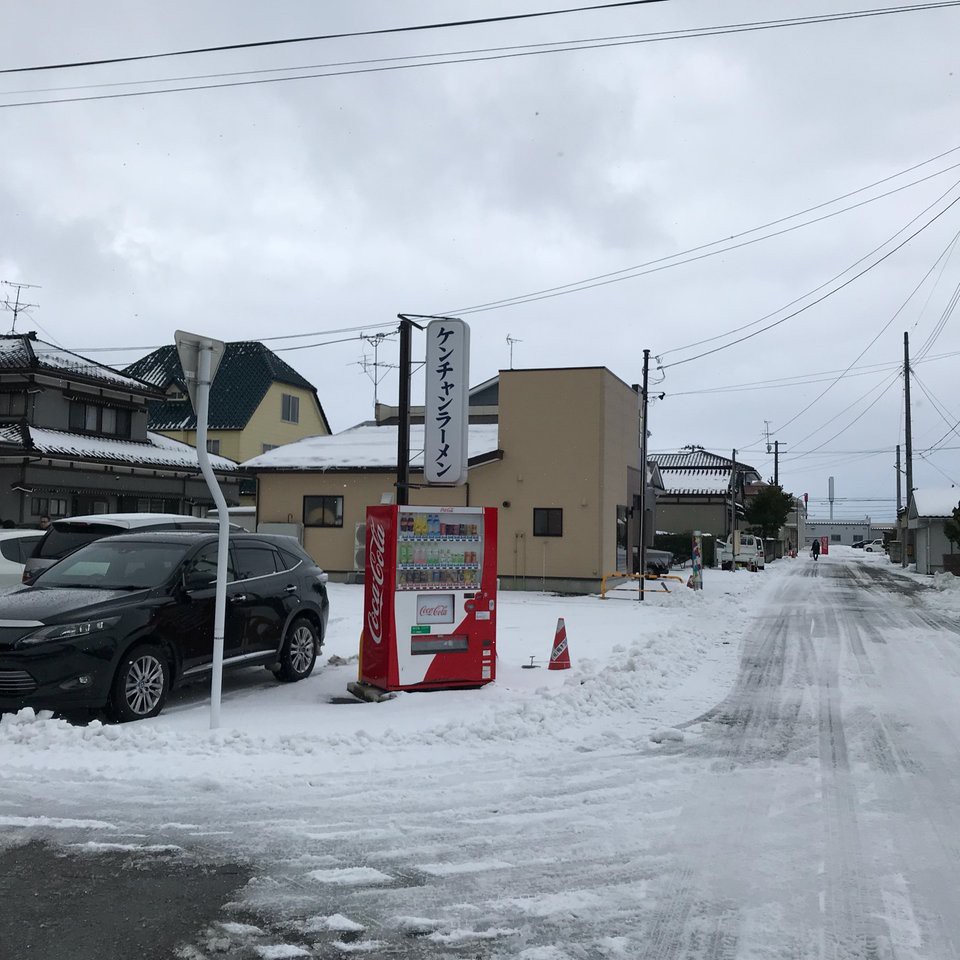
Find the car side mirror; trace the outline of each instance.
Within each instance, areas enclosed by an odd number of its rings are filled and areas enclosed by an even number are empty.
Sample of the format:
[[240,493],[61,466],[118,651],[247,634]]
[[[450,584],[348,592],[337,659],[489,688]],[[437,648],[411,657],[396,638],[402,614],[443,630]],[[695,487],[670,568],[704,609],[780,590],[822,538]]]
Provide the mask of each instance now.
[[184,571],[181,578],[181,586],[185,593],[189,594],[193,592],[205,589],[210,586],[210,580],[206,575],[193,572]]

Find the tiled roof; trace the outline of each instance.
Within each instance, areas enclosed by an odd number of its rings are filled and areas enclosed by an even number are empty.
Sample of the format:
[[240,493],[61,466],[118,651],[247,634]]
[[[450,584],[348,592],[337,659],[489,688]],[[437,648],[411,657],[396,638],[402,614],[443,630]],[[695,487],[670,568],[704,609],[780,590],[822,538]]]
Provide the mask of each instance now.
[[729,490],[731,478],[730,469],[722,470],[701,469],[694,470],[665,469],[661,466],[661,471],[666,495],[710,495],[725,494]]
[[90,382],[138,394],[155,395],[159,392],[134,375],[129,375],[37,338],[34,332],[29,333],[0,335],[0,369],[8,372],[51,373],[70,381]]
[[[241,467],[252,471],[264,470],[388,469],[397,467],[398,426],[394,425],[380,425],[365,423],[333,435],[311,437],[278,447],[243,463]],[[469,424],[468,451],[471,459],[495,452],[498,448],[498,424]],[[410,426],[411,468],[422,469],[423,461],[424,427],[421,423]]]
[[[208,427],[215,430],[243,430],[270,387],[275,382],[305,389],[317,396],[313,385],[261,343],[256,341],[228,342],[211,390]],[[175,345],[167,345],[125,368],[124,373],[143,379],[164,392],[172,386],[178,387],[185,393],[183,373]],[[196,416],[189,399],[167,399],[149,406],[149,425],[152,430],[191,430],[196,428]],[[329,426],[322,407],[316,399],[321,418],[328,431]]]
[[[662,471],[672,470],[725,469],[729,472],[733,462],[731,458],[709,452],[701,447],[691,446],[675,453],[663,453],[649,454],[649,458],[657,463]],[[737,465],[743,472],[752,472],[759,477],[759,473],[754,467],[737,460]]]
[[[148,433],[148,441],[144,442],[89,436],[17,424],[0,425],[0,453],[6,454],[17,451],[60,459],[65,457],[109,463],[166,468],[200,470],[195,447],[156,434]],[[226,458],[211,455],[210,460],[215,470],[226,472],[236,470],[236,463]]]

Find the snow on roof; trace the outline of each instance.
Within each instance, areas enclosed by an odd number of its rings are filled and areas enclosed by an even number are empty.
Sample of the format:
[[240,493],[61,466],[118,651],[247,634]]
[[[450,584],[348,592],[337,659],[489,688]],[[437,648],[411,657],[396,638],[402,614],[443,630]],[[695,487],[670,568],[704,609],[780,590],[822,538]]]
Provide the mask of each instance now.
[[[197,454],[194,447],[159,434],[147,433],[148,442],[143,442],[87,436],[30,426],[29,430],[34,450],[43,455],[63,454],[79,457],[122,462],[131,464],[199,469]],[[210,461],[215,470],[232,471],[236,469],[236,463],[228,458],[210,455]]]
[[660,470],[664,485],[666,495],[689,494],[725,494],[729,489],[731,474],[729,469],[710,470],[698,469],[686,471],[674,469],[665,469],[661,466]]
[[927,488],[914,490],[911,515],[919,517],[946,518],[951,517],[954,509],[960,502],[960,488],[953,487],[949,488]]
[[[253,469],[321,470],[353,468],[395,468],[397,463],[398,426],[394,425],[378,425],[365,423],[333,435],[309,437],[274,449],[244,462],[241,467]],[[498,450],[498,424],[469,424],[468,452],[471,459]],[[424,424],[413,424],[410,428],[411,468],[423,469]]]

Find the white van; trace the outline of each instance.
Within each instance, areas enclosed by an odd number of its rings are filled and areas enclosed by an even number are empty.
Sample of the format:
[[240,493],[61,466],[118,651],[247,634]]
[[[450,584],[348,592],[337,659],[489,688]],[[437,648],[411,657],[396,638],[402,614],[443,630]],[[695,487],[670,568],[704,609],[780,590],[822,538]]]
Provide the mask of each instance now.
[[765,566],[765,557],[763,543],[761,538],[752,534],[738,534],[735,539],[739,539],[739,547],[735,548],[730,541],[716,541],[716,566],[722,569],[732,569],[734,565],[751,570],[762,570]]

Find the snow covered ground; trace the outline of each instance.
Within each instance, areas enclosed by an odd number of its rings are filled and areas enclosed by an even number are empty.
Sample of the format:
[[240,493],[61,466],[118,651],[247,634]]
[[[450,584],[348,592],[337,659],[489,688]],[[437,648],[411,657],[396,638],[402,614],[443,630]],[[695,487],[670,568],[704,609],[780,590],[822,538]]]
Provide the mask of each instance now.
[[[0,847],[42,837],[84,857],[241,859],[249,865],[250,882],[178,951],[183,960],[343,956],[569,960],[584,958],[951,958],[960,956],[960,920],[953,901],[960,884],[960,740],[958,582],[904,574],[882,556],[836,549],[816,563],[806,557],[770,564],[763,574],[707,572],[703,594],[682,587],[636,602],[634,586],[610,600],[516,593],[501,595],[497,682],[481,690],[406,694],[383,704],[351,703],[344,689],[353,676],[361,610],[360,588],[335,585],[324,665],[305,683],[282,687],[260,670],[226,681],[222,730],[210,733],[203,689],[181,694],[155,721],[118,727],[76,726],[25,714],[0,720]],[[570,671],[524,670],[530,657],[546,662],[558,616],[564,616],[574,666]]]

